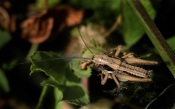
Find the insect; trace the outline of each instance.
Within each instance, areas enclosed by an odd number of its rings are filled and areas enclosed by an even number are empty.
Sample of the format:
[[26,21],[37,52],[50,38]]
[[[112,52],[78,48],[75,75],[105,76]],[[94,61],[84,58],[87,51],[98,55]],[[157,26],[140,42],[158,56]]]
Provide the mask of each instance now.
[[[85,69],[88,67],[95,67],[102,72],[101,75],[101,84],[104,85],[107,81],[108,78],[110,78],[114,80],[117,86],[118,90],[120,89],[120,85],[119,81],[123,81],[140,82],[151,82],[152,80],[153,79],[149,78],[149,74],[151,71],[152,70],[147,70],[137,66],[140,65],[155,65],[159,63],[157,61],[153,61],[145,60],[138,58],[135,57],[133,53],[125,53],[121,54],[122,52],[123,46],[119,45],[119,46],[110,51],[109,55],[102,53],[95,55],[92,53],[93,55],[92,59],[89,59],[84,62],[81,64],[80,65],[81,69]],[[90,52],[92,52],[89,48],[87,47],[88,48]],[[83,41],[83,38],[82,39]]]

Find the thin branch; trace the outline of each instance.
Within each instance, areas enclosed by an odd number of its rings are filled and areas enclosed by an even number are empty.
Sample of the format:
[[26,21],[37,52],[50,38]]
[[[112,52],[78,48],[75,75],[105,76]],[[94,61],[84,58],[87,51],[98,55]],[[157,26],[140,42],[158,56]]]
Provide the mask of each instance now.
[[104,37],[108,37],[114,30],[115,32],[115,30],[121,22],[122,16],[120,14],[116,19],[116,20],[109,30],[104,33],[103,35]]

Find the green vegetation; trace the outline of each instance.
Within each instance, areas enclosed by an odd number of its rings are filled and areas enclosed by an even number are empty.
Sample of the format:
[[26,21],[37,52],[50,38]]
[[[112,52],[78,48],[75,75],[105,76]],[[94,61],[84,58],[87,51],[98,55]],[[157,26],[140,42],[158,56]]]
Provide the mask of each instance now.
[[[0,58],[0,108],[14,109],[15,108],[60,109],[68,107],[72,109],[75,108],[86,108],[90,107],[95,108],[107,107],[107,109],[114,109],[118,108],[123,109],[128,108],[137,109],[144,108],[148,109],[163,108],[174,108],[175,98],[174,90],[175,64],[175,48],[174,44],[175,40],[174,22],[173,16],[163,16],[169,14],[169,10],[175,11],[174,2],[162,0],[159,1],[153,0],[95,0],[91,1],[79,0],[69,0],[67,1],[61,0],[35,0],[21,1],[17,2],[12,0],[3,0],[0,4]],[[153,66],[140,66],[144,68],[152,70],[151,75],[153,82],[149,83],[121,82],[121,88],[118,92],[116,85],[112,79],[108,79],[106,85],[101,85],[100,71],[96,68],[88,68],[85,70],[80,69],[80,64],[86,60],[92,58],[93,54],[106,53],[118,45],[124,45],[124,52],[133,52],[138,57],[148,60],[154,60],[159,62],[159,65]],[[82,42],[82,37],[85,42]]]

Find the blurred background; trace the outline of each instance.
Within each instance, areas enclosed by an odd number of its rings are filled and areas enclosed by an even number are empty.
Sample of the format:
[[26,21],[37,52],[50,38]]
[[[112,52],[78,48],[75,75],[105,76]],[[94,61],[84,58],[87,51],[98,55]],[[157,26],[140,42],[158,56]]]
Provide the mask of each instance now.
[[[88,47],[100,47],[106,51],[119,45],[124,45],[126,51],[134,52],[138,57],[142,57],[149,60],[155,60],[159,62],[159,65],[155,66],[144,67],[144,68],[153,70],[152,78],[154,82],[152,83],[131,83],[123,82],[119,93],[116,95],[116,86],[113,80],[109,80],[103,87],[101,84],[101,80],[97,73],[92,73],[89,78],[83,78],[82,81],[84,88],[89,94],[90,102],[85,108],[95,109],[95,107],[102,109],[114,109],[118,108],[123,109],[140,109],[148,106],[150,109],[154,107],[161,107],[158,109],[172,108],[175,102],[174,85],[168,88],[169,85],[174,83],[174,79],[171,73],[168,69],[149,39],[145,33],[137,18],[128,4],[121,0],[74,0],[0,0],[0,109],[35,109],[41,93],[42,87],[40,84],[45,76],[44,74],[34,74],[29,77],[30,69],[30,56],[37,51],[52,51],[70,57],[83,55],[83,50],[87,48],[80,38],[77,28],[79,29]],[[141,0],[142,3],[171,48],[175,53],[175,48],[174,44],[175,40],[175,14],[173,13],[175,10],[175,0]],[[47,97],[45,109],[49,109],[53,101],[48,97],[55,95],[50,94]],[[63,103],[61,107],[57,108],[63,109],[82,108],[72,105],[66,107],[68,104]],[[164,89],[165,91],[159,97],[159,95]]]

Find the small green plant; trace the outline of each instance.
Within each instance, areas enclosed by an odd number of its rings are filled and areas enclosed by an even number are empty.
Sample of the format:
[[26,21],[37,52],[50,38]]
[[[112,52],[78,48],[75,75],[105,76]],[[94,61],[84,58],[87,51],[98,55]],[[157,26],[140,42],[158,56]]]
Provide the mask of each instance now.
[[[112,0],[108,1],[104,0],[84,1],[80,0],[71,0],[67,1],[61,0],[45,0],[45,2],[38,0],[35,2],[15,3],[10,1],[2,0],[0,7],[0,14],[1,18],[0,29],[0,50],[1,54],[0,73],[0,108],[13,107],[12,101],[14,100],[16,104],[28,104],[23,106],[40,109],[50,108],[51,109],[60,109],[64,104],[63,100],[68,103],[72,108],[79,108],[83,106],[91,107],[96,106],[101,99],[108,99],[109,102],[108,107],[115,108],[149,108],[167,107],[172,108],[174,104],[174,93],[175,61],[175,55],[174,57],[175,48],[174,44],[175,38],[173,35],[165,39],[155,25],[153,21],[157,16],[157,9],[155,9],[155,5],[163,5],[151,0]],[[104,86],[99,85],[101,82],[98,71],[88,67],[85,71],[80,68],[80,62],[93,57],[89,50],[84,50],[87,48],[81,40],[77,31],[77,24],[81,23],[83,25],[88,25],[80,28],[83,38],[88,47],[96,54],[107,51],[120,45],[124,45],[126,49],[123,51],[132,52],[138,55],[138,57],[150,60],[155,60],[159,62],[159,65],[151,67],[146,67],[146,69],[153,69],[151,76],[153,83],[135,83],[121,82],[122,86],[120,91],[116,95],[117,88],[114,81],[108,80]],[[89,78],[89,93],[84,90],[81,78]],[[19,64],[21,60],[24,61],[31,61],[31,66],[25,63]],[[164,100],[172,98],[172,102],[167,102]],[[102,102],[100,105],[106,104]],[[38,92],[36,94],[32,92]],[[27,102],[31,100],[33,102]]]

